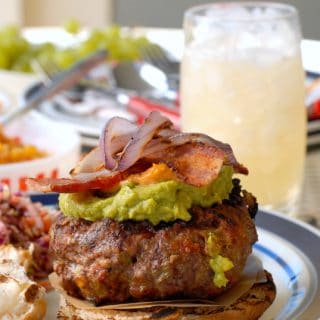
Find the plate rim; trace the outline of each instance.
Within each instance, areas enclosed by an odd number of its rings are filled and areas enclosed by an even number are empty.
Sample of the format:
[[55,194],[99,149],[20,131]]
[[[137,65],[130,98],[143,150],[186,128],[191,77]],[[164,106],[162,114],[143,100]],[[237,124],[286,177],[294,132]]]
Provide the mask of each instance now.
[[268,210],[261,208],[259,208],[257,215],[258,216],[262,213],[266,213],[269,215],[271,215],[281,219],[284,220],[290,221],[292,223],[298,225],[304,229],[306,229],[316,235],[319,239],[320,241],[320,230],[317,228],[303,221],[298,219],[282,213],[274,210]]
[[[277,292],[276,301],[285,301],[283,305],[281,309],[274,309],[273,311],[280,311],[280,314],[274,315],[274,319],[300,319],[298,317],[303,315],[315,298],[318,291],[319,293],[319,275],[311,259],[299,248],[289,241],[289,240],[274,233],[268,229],[257,226],[258,236],[258,241],[254,244],[253,248],[259,255],[266,256],[267,259],[271,259],[272,263],[278,265],[277,269],[281,267],[281,271],[285,273],[285,277],[281,279],[288,284],[288,288],[278,288],[277,291],[281,292],[289,290],[290,294],[286,300],[282,300]],[[274,249],[272,242],[274,240],[279,241],[280,249]],[[262,243],[260,237],[263,235],[272,241],[265,242],[266,238]],[[276,279],[280,280],[277,275],[273,273],[275,270],[270,274],[272,274],[277,287]],[[291,260],[291,253],[297,260],[298,258],[297,264]],[[268,266],[264,264],[263,267],[269,271]],[[302,269],[304,274],[300,274]],[[287,318],[283,318],[285,314]],[[285,248],[285,252],[282,250]]]
[[[316,287],[316,291],[312,300],[305,308],[298,318],[291,318],[293,319],[306,320],[319,319],[320,313],[320,268],[320,256],[315,248],[320,247],[320,231],[316,228],[306,223],[295,218],[273,210],[265,210],[260,207],[256,219],[256,223],[257,227],[262,228],[281,238],[289,243],[304,254],[312,265],[314,269],[317,282]],[[279,220],[286,223],[279,224]],[[285,226],[285,233],[281,233],[284,228]],[[272,229],[275,225],[277,229]],[[305,243],[309,241],[308,246]]]

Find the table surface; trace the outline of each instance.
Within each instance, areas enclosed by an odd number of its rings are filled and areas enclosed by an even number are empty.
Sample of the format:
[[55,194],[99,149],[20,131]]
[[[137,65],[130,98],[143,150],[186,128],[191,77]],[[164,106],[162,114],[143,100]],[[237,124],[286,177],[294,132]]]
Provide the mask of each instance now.
[[313,148],[307,152],[305,167],[305,171],[302,192],[298,204],[298,211],[297,209],[298,218],[310,223],[316,227],[320,228],[320,146]]

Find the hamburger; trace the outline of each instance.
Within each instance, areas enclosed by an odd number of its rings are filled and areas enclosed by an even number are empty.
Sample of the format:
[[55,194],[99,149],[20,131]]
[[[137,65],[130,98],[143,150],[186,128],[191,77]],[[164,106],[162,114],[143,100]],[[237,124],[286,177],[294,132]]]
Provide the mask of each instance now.
[[[234,174],[248,174],[248,169],[237,161],[230,146],[205,135],[196,133],[182,133],[174,129],[171,122],[154,110],[140,127],[123,118],[115,117],[106,124],[100,139],[100,145],[84,157],[70,173],[71,177],[64,179],[29,179],[29,186],[41,192],[60,192],[59,203],[62,213],[57,219],[51,231],[51,248],[54,255],[54,269],[65,292],[70,296],[88,301],[97,306],[149,301],[211,300],[229,290],[238,283],[257,237],[254,219],[258,206],[254,196],[241,188],[239,179],[234,178]],[[270,274],[266,272],[264,282],[256,283],[244,294],[230,305],[192,308],[158,306],[142,309],[118,310],[114,309],[81,308],[61,298],[60,319],[150,319],[155,317],[175,319],[257,319],[271,304],[275,296],[275,287]]]

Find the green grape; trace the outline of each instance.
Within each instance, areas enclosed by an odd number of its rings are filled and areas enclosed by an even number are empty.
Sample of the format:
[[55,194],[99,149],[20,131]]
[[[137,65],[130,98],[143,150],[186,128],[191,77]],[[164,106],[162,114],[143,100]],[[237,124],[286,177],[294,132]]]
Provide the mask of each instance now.
[[[144,37],[135,38],[128,35],[123,35],[120,26],[115,25],[102,29],[93,29],[88,35],[87,39],[70,48],[62,49],[51,43],[45,43],[41,45],[35,45],[24,39],[19,28],[13,25],[8,25],[0,30],[0,68],[5,69],[10,69],[25,72],[32,72],[32,61],[36,60],[43,65],[49,65],[52,61],[60,67],[64,69],[69,67],[78,60],[91,54],[99,49],[104,48],[108,51],[108,60],[112,61],[131,60],[137,60],[141,58],[141,49],[145,46],[151,45],[149,41]],[[77,20],[71,18],[64,26],[67,31],[73,33],[78,32],[80,26]]]
[[11,70],[23,72],[28,73],[30,73],[34,71],[31,65],[31,62],[30,55],[23,56],[22,54],[16,61],[15,61],[11,67]]
[[105,29],[104,28],[103,35],[104,33],[104,38],[117,39],[121,38],[121,30],[120,26],[116,25],[114,25],[109,27]]
[[123,38],[122,40],[118,42],[119,56],[119,60],[137,60],[139,57],[140,56],[139,51],[135,44],[134,40],[130,39],[132,38],[126,37],[128,38]]
[[52,65],[52,61],[55,61],[56,50],[50,51],[45,50],[47,51],[40,50],[36,55],[35,59],[37,60],[39,64],[45,68],[46,66],[48,69],[48,66]]
[[77,34],[79,32],[80,28],[80,24],[78,20],[73,18],[73,19],[68,20],[64,25],[64,29],[68,32],[72,34]]
[[104,36],[104,35],[103,31],[96,29],[94,29],[90,32],[88,40],[95,43],[99,43],[103,42]]
[[4,69],[8,69],[10,65],[10,61],[8,56],[5,53],[1,52],[1,47],[0,49],[0,68]]
[[42,53],[49,54],[49,55],[57,51],[57,48],[52,43],[48,42],[47,42],[43,44],[41,44],[38,48],[39,52]]
[[30,47],[30,45],[26,40],[21,37],[20,37],[16,39],[15,44],[16,55],[19,55],[23,53],[28,51]]
[[53,57],[54,61],[60,68],[65,69],[69,67],[75,63],[78,59],[78,57],[76,51],[72,49],[64,49],[66,50],[59,51],[55,53]]
[[139,37],[135,39],[134,38],[135,43],[137,46],[139,48],[150,45],[150,42],[146,37],[142,36],[140,37]]
[[96,45],[96,44],[92,42],[87,40],[88,41],[83,42],[78,48],[79,53],[80,57],[84,57],[95,51]]
[[[0,48],[2,55],[0,67],[3,68],[10,68],[14,65],[16,60],[29,49],[29,45],[27,41],[20,35],[19,29],[15,26],[8,26],[0,29]],[[6,58],[3,56],[6,55]]]
[[7,25],[1,29],[1,36],[2,36],[6,37],[10,39],[20,37],[20,30],[18,26],[14,25]]

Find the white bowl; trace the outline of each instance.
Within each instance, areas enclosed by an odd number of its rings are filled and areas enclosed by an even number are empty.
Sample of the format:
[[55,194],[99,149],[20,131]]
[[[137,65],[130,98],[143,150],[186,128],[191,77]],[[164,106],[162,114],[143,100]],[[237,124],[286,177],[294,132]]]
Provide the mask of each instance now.
[[16,120],[5,128],[5,133],[10,136],[16,136],[20,138],[22,142],[34,145],[48,154],[47,157],[27,161],[5,164],[0,164],[0,182],[7,183],[12,192],[23,191],[28,191],[25,182],[25,178],[30,177],[67,177],[70,169],[74,167],[80,156],[80,137],[70,126],[52,121],[35,112],[32,112],[27,115]]

